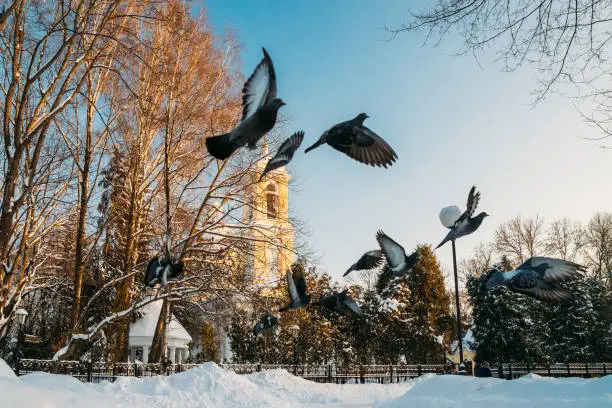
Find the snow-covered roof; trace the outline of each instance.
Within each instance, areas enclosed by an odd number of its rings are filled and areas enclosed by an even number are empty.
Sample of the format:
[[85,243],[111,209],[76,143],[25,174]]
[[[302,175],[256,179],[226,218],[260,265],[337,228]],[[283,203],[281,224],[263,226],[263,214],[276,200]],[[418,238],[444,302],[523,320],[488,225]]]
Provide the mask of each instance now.
[[[162,299],[149,303],[140,310],[144,316],[130,325],[129,336],[129,345],[136,346],[150,345],[152,341],[162,305]],[[180,323],[173,314],[169,325],[168,340],[169,347],[187,347],[188,343],[192,341],[192,338],[186,330]]]

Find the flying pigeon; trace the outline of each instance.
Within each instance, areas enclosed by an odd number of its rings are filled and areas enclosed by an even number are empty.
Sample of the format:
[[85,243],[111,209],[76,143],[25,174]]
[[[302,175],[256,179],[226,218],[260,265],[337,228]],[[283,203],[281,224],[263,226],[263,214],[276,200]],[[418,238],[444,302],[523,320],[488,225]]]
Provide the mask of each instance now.
[[502,272],[495,268],[490,271],[483,282],[482,287],[484,290],[488,291],[500,285],[505,285],[513,291],[527,295],[540,300],[551,301],[551,300],[566,301],[570,299],[571,295],[557,284],[579,277],[580,273],[587,271],[584,267],[575,263],[559,259],[544,257],[532,257],[514,270],[510,272]]
[[355,263],[345,272],[343,276],[346,276],[353,271],[366,270],[375,268],[380,265],[384,258],[383,254],[381,250],[372,250],[367,252]]
[[451,230],[440,244],[435,249],[439,248],[447,242],[470,234],[477,230],[483,221],[484,217],[488,216],[487,212],[482,212],[473,218],[472,215],[474,214],[480,199],[480,193],[475,191],[477,187],[473,186],[468,194],[467,208],[455,222],[452,226],[445,225]]
[[267,173],[280,167],[287,165],[291,160],[295,152],[300,146],[303,140],[305,132],[301,131],[296,132],[283,143],[278,150],[274,157],[271,158],[267,164],[258,181],[261,181]]
[[416,264],[419,258],[418,251],[416,251],[409,256],[406,256],[405,250],[403,247],[388,236],[380,229],[377,233],[376,238],[386,259],[388,268],[395,276],[403,276],[410,272],[411,270]]
[[369,117],[366,113],[361,113],[351,120],[336,125],[324,132],[317,142],[305,150],[306,153],[325,143],[337,150],[362,163],[369,165],[383,167],[391,166],[398,156],[388,143],[368,128],[363,125],[364,120]]
[[154,257],[148,264],[145,274],[145,286],[154,287],[157,283],[161,283],[164,287],[168,281],[178,280],[182,275],[184,271],[184,264],[173,259]]
[[331,295],[321,298],[319,302],[320,305],[328,309],[339,313],[346,316],[354,318],[360,316],[361,312],[356,302],[349,296],[344,292],[339,293],[335,293]]
[[306,283],[301,269],[296,267],[293,273],[288,270],[286,273],[290,303],[286,306],[279,309],[280,313],[291,309],[298,309],[306,305],[310,302],[310,297],[306,293]]
[[262,331],[266,331],[276,326],[278,322],[278,318],[272,315],[268,312],[266,312],[266,313],[259,323],[257,323],[254,328],[254,334],[256,338]]
[[228,133],[218,136],[209,137],[205,141],[209,153],[219,160],[224,160],[231,156],[237,149],[246,145],[252,150],[256,148],[257,142],[275,126],[278,110],[285,104],[277,95],[276,77],[272,61],[266,50],[262,47],[264,57],[246,82],[243,88],[243,114],[242,119],[235,129]]

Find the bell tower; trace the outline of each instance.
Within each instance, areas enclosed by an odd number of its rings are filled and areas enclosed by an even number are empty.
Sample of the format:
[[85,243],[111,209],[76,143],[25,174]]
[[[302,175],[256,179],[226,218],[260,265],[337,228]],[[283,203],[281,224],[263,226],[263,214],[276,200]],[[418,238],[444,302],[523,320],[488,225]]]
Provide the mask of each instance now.
[[[243,222],[251,227],[250,254],[247,258],[245,271],[247,280],[263,288],[268,288],[276,285],[279,279],[283,278],[286,270],[293,264],[293,250],[295,231],[289,220],[288,207],[288,184],[291,177],[283,167],[270,172],[258,183],[253,182],[245,190],[245,205],[243,213]],[[267,143],[264,138],[261,154],[262,159],[255,164],[254,181],[258,180],[270,157]]]

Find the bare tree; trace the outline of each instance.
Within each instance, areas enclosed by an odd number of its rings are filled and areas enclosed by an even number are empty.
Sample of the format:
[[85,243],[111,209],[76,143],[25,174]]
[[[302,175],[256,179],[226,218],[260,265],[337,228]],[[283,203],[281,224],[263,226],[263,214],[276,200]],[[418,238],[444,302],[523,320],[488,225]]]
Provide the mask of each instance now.
[[612,2],[577,0],[573,1],[547,0],[532,1],[526,0],[512,1],[500,1],[476,0],[458,1],[439,0],[421,12],[412,12],[405,24],[390,28],[391,33],[397,34],[403,31],[426,30],[428,40],[440,41],[450,32],[456,31],[463,39],[462,53],[475,52],[495,45],[506,70],[514,70],[523,65],[528,64],[536,67],[540,83],[536,100],[540,100],[549,92],[564,84],[576,85],[578,92],[572,96],[587,98],[591,104],[589,109],[593,111],[586,116],[604,132],[604,137],[609,137],[612,131],[610,114],[612,105],[609,81],[612,66],[609,54],[609,46],[612,34],[609,28],[612,17]]
[[609,212],[599,212],[594,215],[586,226],[585,233],[586,246],[584,252],[585,260],[589,268],[593,275],[608,283],[609,287],[612,288],[612,214]]
[[545,232],[543,220],[537,216],[532,219],[523,219],[519,216],[503,224],[496,230],[494,240],[495,250],[501,255],[506,255],[513,264],[520,264],[530,257],[540,255],[544,247],[545,237]]
[[545,242],[545,251],[547,255],[558,257],[565,260],[572,261],[578,261],[586,243],[585,232],[580,223],[572,223],[568,218],[558,219],[549,224],[547,231],[547,236]]

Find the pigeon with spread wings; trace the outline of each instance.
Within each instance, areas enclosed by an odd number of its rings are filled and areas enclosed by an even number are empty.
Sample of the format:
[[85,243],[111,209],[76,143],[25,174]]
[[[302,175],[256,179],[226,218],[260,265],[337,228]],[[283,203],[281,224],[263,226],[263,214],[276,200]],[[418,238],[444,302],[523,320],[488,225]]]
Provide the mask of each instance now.
[[324,297],[319,300],[319,304],[324,307],[328,309],[349,317],[354,318],[359,317],[361,313],[360,309],[356,302],[345,292],[335,293]]
[[404,248],[388,236],[380,229],[377,233],[376,238],[386,259],[387,267],[394,275],[399,276],[405,275],[411,271],[418,261],[419,256],[417,251],[408,256],[407,256]]
[[436,248],[437,249],[449,241],[471,234],[479,228],[484,218],[489,215],[485,212],[482,212],[473,218],[473,216],[480,200],[480,193],[475,191],[477,187],[473,186],[470,191],[468,196],[467,207],[466,209],[450,228],[451,229],[444,239]]
[[263,47],[263,58],[245,84],[243,88],[243,111],[242,120],[231,132],[218,136],[208,137],[205,141],[209,153],[219,160],[225,160],[241,147],[248,145],[249,149],[255,149],[257,142],[273,128],[277,119],[278,110],[285,104],[277,95],[276,76],[272,61],[267,51]]
[[526,261],[514,270],[509,272],[502,272],[495,268],[490,271],[485,278],[482,284],[482,290],[489,291],[501,285],[505,285],[513,291],[527,295],[540,300],[551,301],[568,301],[572,296],[558,284],[578,278],[580,274],[586,271],[584,267],[575,263],[559,259],[546,257],[532,257]]
[[259,182],[263,179],[267,173],[276,169],[287,165],[291,160],[295,152],[300,146],[304,137],[304,131],[297,131],[282,144],[275,155],[270,159],[260,177]]
[[360,162],[372,166],[385,167],[390,166],[395,162],[398,157],[395,152],[387,142],[363,124],[368,115],[363,112],[353,119],[336,125],[324,132],[317,142],[305,150],[306,153],[326,143],[335,149]]
[[286,273],[286,278],[288,286],[288,292],[290,301],[288,305],[279,309],[280,313],[291,309],[298,309],[306,305],[310,302],[310,298],[306,292],[306,283],[302,268],[296,267],[293,272],[289,270]]

